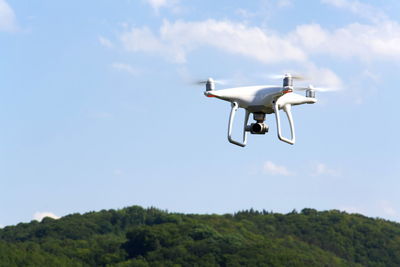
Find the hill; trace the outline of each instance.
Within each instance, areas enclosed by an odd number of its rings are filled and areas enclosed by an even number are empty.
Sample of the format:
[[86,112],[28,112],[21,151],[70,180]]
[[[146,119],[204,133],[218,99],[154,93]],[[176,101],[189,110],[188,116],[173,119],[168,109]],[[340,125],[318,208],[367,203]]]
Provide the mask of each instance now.
[[203,215],[171,213],[153,208],[145,209],[138,206],[133,206],[119,210],[105,210],[83,214],[72,214],[57,220],[46,217],[41,222],[33,221],[0,229],[0,266],[189,266],[400,266],[400,224],[380,219],[374,219],[356,214],[349,214],[335,210],[319,212],[312,209],[304,209],[299,213],[295,211],[285,214],[251,210],[241,211],[234,214],[216,215]]

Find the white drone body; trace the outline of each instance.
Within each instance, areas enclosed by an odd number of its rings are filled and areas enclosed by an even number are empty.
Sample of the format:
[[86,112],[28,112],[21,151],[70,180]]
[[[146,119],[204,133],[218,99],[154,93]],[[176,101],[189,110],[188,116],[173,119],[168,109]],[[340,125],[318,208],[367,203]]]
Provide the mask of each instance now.
[[[268,126],[264,123],[266,114],[270,114],[275,113],[278,138],[282,141],[291,144],[295,144],[295,130],[291,110],[291,106],[305,104],[311,104],[316,103],[315,92],[318,89],[311,86],[304,88],[293,88],[293,79],[299,78],[286,73],[283,79],[283,86],[257,86],[239,87],[219,90],[215,90],[215,81],[210,77],[206,82],[206,91],[203,93],[208,97],[212,97],[231,102],[231,110],[228,127],[228,139],[230,143],[243,147],[247,144],[247,133],[258,134],[265,134],[268,130]],[[238,108],[244,108],[246,112],[243,130],[243,138],[242,142],[237,141],[232,138],[232,131],[234,118]],[[290,127],[291,139],[282,136],[281,125],[279,113],[280,108],[284,110],[288,118]],[[248,124],[250,113],[253,113],[254,119],[256,123]],[[301,95],[293,92],[295,90],[306,91],[306,96]]]

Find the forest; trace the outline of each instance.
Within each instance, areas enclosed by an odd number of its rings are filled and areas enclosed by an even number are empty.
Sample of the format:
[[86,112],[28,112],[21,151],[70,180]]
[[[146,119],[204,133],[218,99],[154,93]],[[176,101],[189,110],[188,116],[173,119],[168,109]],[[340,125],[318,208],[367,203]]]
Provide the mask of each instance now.
[[158,209],[133,206],[121,209],[68,215],[57,220],[47,217],[40,222],[34,221],[0,229],[0,266],[10,267],[15,266],[130,266],[383,266],[400,266],[400,224],[378,218],[369,218],[359,214],[350,214],[336,210],[320,211],[308,208],[284,214],[250,209],[231,214],[217,215],[179,214]]

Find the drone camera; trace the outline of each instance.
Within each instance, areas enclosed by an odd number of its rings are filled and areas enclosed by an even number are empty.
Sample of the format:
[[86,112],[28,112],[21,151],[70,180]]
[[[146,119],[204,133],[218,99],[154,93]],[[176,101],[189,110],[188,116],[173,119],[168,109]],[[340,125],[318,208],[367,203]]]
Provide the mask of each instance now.
[[250,132],[253,134],[264,134],[268,132],[269,128],[264,122],[265,120],[265,113],[260,113],[256,112],[258,113],[253,113],[253,117],[256,122],[257,120],[257,123],[253,123],[247,126],[245,130]]
[[265,123],[252,123],[252,124],[246,127],[246,131],[250,131],[253,134],[264,134],[268,132],[269,128]]

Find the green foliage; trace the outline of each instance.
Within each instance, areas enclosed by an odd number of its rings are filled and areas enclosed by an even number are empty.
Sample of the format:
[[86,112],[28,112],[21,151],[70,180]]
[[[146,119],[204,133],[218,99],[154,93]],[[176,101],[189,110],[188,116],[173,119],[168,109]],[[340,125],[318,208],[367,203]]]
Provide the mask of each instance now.
[[128,232],[126,236],[128,241],[123,244],[122,247],[128,254],[132,258],[140,255],[145,256],[148,252],[156,250],[161,247],[159,238],[152,230],[147,227],[141,227],[134,231]]
[[312,209],[294,210],[286,215],[264,211],[260,212],[252,209],[231,214],[219,215],[189,215],[170,213],[153,208],[146,209],[136,206],[118,210],[112,210],[69,215],[57,220],[46,218],[41,222],[34,221],[0,229],[0,266],[117,266],[121,267],[130,266],[400,266],[400,225],[389,221],[368,218],[361,215],[350,215],[336,210],[321,212]]

